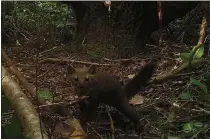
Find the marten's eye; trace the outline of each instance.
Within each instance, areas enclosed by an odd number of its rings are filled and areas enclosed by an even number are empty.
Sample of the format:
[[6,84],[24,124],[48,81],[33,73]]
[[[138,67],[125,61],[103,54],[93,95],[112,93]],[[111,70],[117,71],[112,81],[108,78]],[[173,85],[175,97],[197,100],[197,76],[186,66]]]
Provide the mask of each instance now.
[[75,81],[78,81],[78,77],[76,75],[74,78]]
[[89,79],[89,77],[87,75],[85,78],[85,81],[88,81]]

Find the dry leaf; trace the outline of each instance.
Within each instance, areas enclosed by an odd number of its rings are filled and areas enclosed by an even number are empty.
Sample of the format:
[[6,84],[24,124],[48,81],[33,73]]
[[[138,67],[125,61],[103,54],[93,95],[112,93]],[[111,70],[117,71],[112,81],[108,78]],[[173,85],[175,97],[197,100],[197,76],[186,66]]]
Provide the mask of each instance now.
[[134,96],[129,102],[130,104],[135,106],[136,105],[143,104],[145,99],[145,97],[137,94],[137,95]]
[[133,74],[129,75],[128,76],[129,79],[132,79],[136,76]]
[[148,93],[152,93],[154,90],[154,88],[150,88],[148,91]]
[[17,67],[18,71],[22,71],[23,70],[19,67]]
[[63,121],[59,121],[56,125],[55,127],[55,131],[64,136],[70,136],[68,135],[72,134],[73,130],[75,130],[75,129],[64,122]]
[[176,65],[175,65],[172,70],[174,70],[178,68]]
[[69,139],[84,139],[85,137],[85,133],[82,128],[78,120],[74,118],[69,118],[69,119],[63,122],[64,121],[61,121],[56,124],[55,131],[64,136],[65,137],[69,137]]

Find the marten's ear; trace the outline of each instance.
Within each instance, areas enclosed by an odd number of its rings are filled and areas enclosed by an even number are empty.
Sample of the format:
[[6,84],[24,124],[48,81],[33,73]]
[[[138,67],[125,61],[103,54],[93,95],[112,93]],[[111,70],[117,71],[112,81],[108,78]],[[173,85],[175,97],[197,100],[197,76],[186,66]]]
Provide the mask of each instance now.
[[67,69],[67,73],[69,74],[73,74],[75,72],[75,68],[71,66],[68,66]]
[[95,65],[91,65],[89,68],[88,72],[92,74],[95,74],[97,70],[96,66]]

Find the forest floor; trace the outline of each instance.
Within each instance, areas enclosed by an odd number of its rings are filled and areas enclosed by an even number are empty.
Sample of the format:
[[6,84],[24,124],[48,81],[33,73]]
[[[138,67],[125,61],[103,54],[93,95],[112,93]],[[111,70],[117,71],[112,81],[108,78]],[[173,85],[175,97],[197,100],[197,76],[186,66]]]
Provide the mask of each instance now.
[[[210,63],[209,48],[206,44],[204,58],[206,59],[204,63],[193,69],[187,69],[180,72],[174,78],[165,80],[161,83],[157,84],[151,84],[141,90],[139,93],[141,97],[138,97],[135,107],[141,114],[145,125],[144,138],[152,139],[166,138],[170,136],[186,138],[202,134],[201,138],[208,138],[210,134],[209,127],[206,133],[198,129],[195,131],[186,133],[182,127],[186,123],[197,121],[208,124],[210,127],[210,121],[206,117],[206,113],[210,112],[209,105],[203,104],[203,100],[196,97],[189,100],[181,100],[177,97],[186,92],[199,92],[198,90],[192,89],[191,80],[194,79],[200,80],[205,73],[210,72]],[[142,67],[146,63],[155,57],[158,62],[158,67],[153,77],[167,73],[175,69],[180,66],[182,62],[178,54],[182,52],[189,52],[192,48],[192,46],[181,43],[177,43],[167,40],[160,46],[151,45],[149,52],[138,57],[128,58],[133,60],[111,59],[105,57],[98,59],[92,59],[88,53],[67,53],[64,46],[58,46],[51,50],[48,49],[40,51],[38,61],[48,58],[53,58],[75,60],[74,62],[63,63],[59,62],[51,63],[38,64],[38,85],[38,90],[48,90],[54,94],[57,102],[64,101],[68,102],[75,98],[76,94],[70,82],[66,78],[68,64],[75,67],[82,66],[90,66],[90,63],[86,64],[81,62],[94,62],[107,65],[97,65],[99,71],[105,71],[116,77],[121,81],[125,83],[129,80],[128,75],[136,74],[136,70]],[[101,138],[111,138],[110,120],[108,114],[110,113],[114,122],[115,136],[116,139],[128,138],[131,139],[139,138],[134,131],[132,126],[124,116],[119,113],[114,109],[110,108],[108,113],[103,107],[99,107],[97,112],[98,118],[84,129],[86,131],[95,134]],[[19,46],[5,45],[1,47],[11,59],[21,73],[23,73],[28,82],[35,85],[36,77],[36,60],[37,48],[25,47]],[[43,112],[43,118],[48,128],[52,128],[52,122],[55,117],[52,113]],[[79,117],[79,110],[77,105],[69,107],[69,111],[77,118]],[[167,121],[172,117],[174,116],[172,122]],[[179,110],[174,111],[176,102],[177,108]],[[80,61],[80,63],[75,61]]]

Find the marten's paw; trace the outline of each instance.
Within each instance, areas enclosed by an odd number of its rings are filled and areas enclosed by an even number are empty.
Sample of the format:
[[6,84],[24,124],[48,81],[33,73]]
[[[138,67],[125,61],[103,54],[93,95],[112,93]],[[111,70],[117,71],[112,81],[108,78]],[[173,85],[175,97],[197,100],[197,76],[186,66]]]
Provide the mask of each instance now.
[[142,134],[144,131],[145,124],[144,123],[139,121],[139,123],[138,121],[135,125],[135,130],[137,134]]

